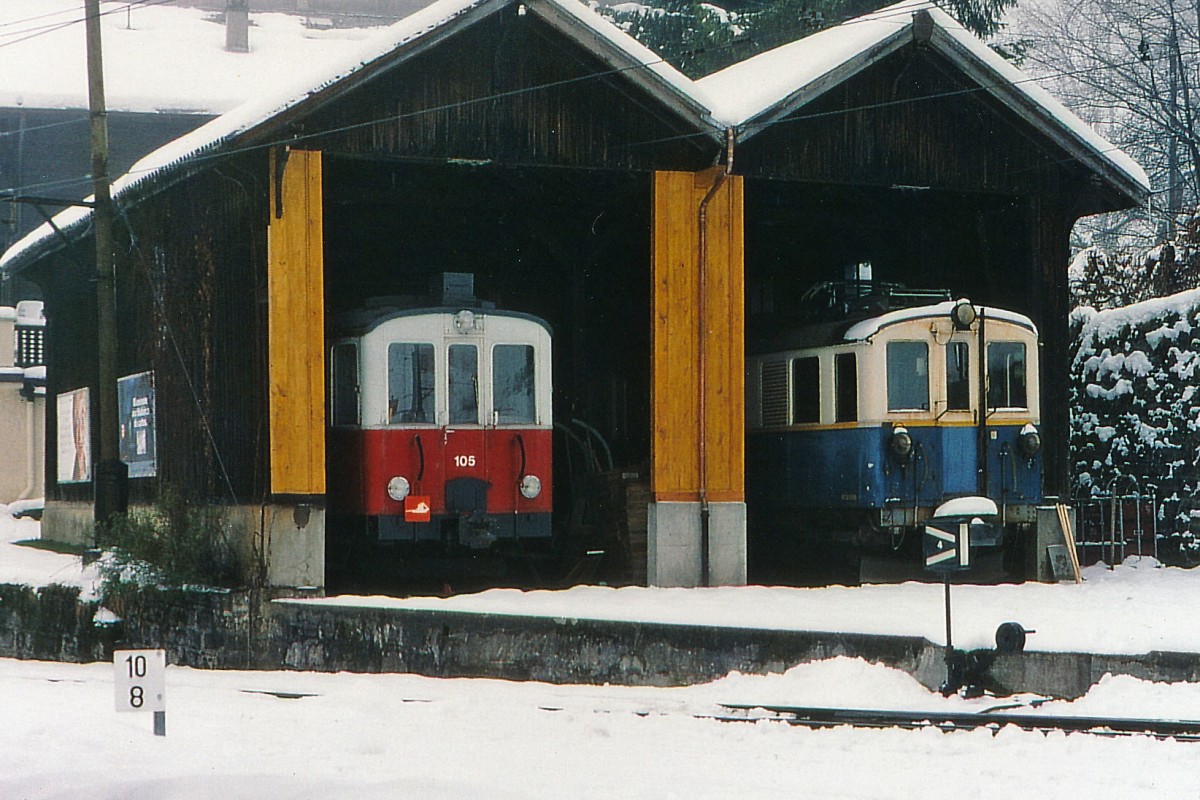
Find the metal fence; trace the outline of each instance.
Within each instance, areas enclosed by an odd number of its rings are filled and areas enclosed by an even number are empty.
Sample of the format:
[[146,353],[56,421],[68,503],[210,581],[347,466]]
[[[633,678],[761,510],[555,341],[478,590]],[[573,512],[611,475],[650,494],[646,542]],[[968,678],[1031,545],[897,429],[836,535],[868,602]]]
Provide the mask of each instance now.
[[1162,519],[1163,503],[1153,494],[1132,493],[1124,494],[1111,493],[1082,498],[1075,501],[1075,525],[1076,547],[1083,566],[1101,562],[1112,565],[1121,563],[1126,557],[1134,555],[1150,556],[1163,561],[1160,547],[1163,542]]

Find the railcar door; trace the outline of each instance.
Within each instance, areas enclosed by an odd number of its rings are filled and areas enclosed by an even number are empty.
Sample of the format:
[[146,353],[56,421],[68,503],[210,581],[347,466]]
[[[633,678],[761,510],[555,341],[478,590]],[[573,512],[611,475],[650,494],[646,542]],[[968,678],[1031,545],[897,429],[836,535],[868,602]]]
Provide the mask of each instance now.
[[[448,334],[446,347],[447,375],[447,412],[443,427],[445,507],[447,514],[481,526],[488,511],[489,473],[488,443],[481,420],[481,368],[480,359],[484,337],[477,335],[464,335],[454,332]],[[460,536],[467,534],[460,527]]]

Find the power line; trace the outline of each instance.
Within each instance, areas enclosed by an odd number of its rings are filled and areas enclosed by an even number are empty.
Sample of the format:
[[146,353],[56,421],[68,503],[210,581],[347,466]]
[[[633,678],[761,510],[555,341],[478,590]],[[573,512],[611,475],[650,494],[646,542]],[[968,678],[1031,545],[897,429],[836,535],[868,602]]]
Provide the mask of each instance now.
[[[0,41],[0,48],[16,45],[34,38],[82,23],[86,20],[86,15],[61,22],[51,23],[31,28],[4,33],[0,33],[0,39],[7,37],[20,36],[21,38],[4,41]],[[140,2],[127,4],[124,8],[119,8],[100,12],[99,17],[105,17],[124,12],[133,7],[151,7],[169,4],[175,0],[141,0]]]
[[[664,58],[624,67],[615,68],[457,102],[373,119],[348,125],[274,140],[244,147],[224,149],[217,153],[194,155],[188,162],[195,164],[282,145],[289,145],[369,127],[382,123],[400,121],[535,92],[551,90],[582,82],[650,68],[667,63]],[[921,97],[875,103],[791,117],[777,121],[773,125],[854,113],[987,91],[1004,86],[1046,80],[1056,76],[1047,75],[932,94]],[[711,137],[711,131],[696,131],[680,135],[611,146],[629,148],[673,141]],[[856,19],[844,24],[848,25],[875,19],[910,18],[912,9],[927,8],[932,4],[919,0],[898,11]],[[45,183],[21,189],[45,188],[55,185],[69,185],[80,182],[83,178]],[[1108,67],[1097,66],[1080,70],[1060,72],[1058,78]],[[127,170],[126,177],[157,171],[161,166],[139,170]],[[1121,150],[1115,147],[1097,152],[1102,155]],[[171,0],[151,0],[150,4],[162,4]],[[1073,159],[1061,159],[1064,163]]]

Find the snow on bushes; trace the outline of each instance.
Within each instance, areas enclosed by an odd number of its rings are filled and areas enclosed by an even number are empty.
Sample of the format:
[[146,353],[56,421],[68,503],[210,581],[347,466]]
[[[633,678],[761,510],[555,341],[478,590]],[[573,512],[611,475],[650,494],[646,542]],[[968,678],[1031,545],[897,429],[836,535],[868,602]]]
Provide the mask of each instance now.
[[1196,397],[1200,354],[1200,289],[1109,310],[1077,309],[1071,319],[1076,348],[1071,370],[1072,448],[1076,495],[1082,497],[1114,493],[1152,493],[1163,502],[1159,523],[1161,553],[1191,564],[1200,558],[1200,397]]

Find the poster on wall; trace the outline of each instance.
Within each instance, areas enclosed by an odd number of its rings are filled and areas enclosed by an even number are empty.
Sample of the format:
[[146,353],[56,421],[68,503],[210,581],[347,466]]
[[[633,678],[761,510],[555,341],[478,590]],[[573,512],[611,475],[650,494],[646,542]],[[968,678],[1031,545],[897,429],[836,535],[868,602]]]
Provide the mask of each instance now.
[[121,460],[127,464],[129,478],[156,476],[156,424],[154,379],[153,372],[148,371],[123,377],[118,380],[118,403],[120,424],[119,433],[119,451]]
[[90,395],[87,387],[58,395],[56,399],[57,427],[57,479],[59,483],[76,483],[91,481]]

